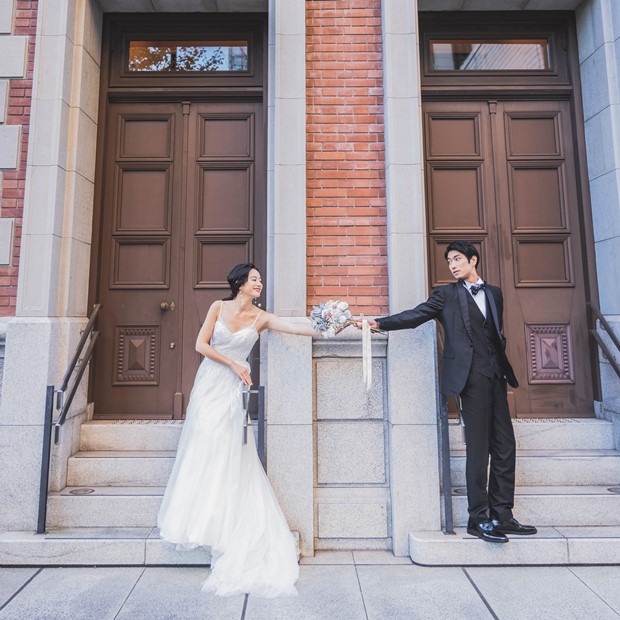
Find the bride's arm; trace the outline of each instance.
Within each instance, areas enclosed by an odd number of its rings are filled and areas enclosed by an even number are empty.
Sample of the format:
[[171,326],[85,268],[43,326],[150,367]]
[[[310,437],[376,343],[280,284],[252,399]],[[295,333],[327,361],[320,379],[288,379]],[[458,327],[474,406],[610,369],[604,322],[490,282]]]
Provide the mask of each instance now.
[[311,324],[305,321],[297,323],[281,318],[274,314],[263,312],[264,317],[260,324],[258,331],[262,331],[265,329],[269,329],[280,332],[290,334],[314,337],[320,336],[320,334],[312,328]]
[[221,302],[217,301],[211,305],[206,318],[199,332],[196,342],[195,348],[197,352],[213,361],[228,367],[247,385],[252,385],[250,374],[246,368],[222,354],[212,347],[210,343],[218,316]]

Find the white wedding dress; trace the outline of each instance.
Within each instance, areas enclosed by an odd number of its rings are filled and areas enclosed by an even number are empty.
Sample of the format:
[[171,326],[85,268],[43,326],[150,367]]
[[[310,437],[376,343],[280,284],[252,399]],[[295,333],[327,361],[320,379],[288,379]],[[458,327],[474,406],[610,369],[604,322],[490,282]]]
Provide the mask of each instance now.
[[[174,465],[158,516],[158,525],[162,539],[184,547],[209,546],[212,552],[211,573],[201,588],[223,596],[245,593],[265,597],[288,596],[296,595],[295,583],[299,574],[296,543],[259,460],[252,431],[247,432],[247,443],[243,445],[243,410],[240,379],[227,367],[204,357],[197,373],[191,395]],[[258,337],[254,324],[233,333],[218,316],[210,344],[219,352],[247,367],[246,359]]]

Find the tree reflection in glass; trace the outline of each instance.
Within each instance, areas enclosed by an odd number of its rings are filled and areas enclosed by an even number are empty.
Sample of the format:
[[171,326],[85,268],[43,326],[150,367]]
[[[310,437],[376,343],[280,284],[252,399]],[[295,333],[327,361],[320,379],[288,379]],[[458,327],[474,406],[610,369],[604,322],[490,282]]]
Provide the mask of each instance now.
[[205,42],[185,41],[181,42],[167,41],[130,41],[129,50],[128,70],[132,72],[171,72],[175,73],[192,72],[235,72],[248,70],[248,41],[213,41]]

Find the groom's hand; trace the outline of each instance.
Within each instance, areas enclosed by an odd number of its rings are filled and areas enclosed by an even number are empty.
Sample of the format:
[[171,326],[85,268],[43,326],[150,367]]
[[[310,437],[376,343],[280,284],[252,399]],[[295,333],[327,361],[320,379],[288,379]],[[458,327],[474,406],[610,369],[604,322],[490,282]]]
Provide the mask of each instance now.
[[[367,318],[366,320],[371,328],[378,329],[378,323],[373,319]],[[364,320],[360,318],[355,320],[355,325],[358,329],[362,329],[362,320]]]

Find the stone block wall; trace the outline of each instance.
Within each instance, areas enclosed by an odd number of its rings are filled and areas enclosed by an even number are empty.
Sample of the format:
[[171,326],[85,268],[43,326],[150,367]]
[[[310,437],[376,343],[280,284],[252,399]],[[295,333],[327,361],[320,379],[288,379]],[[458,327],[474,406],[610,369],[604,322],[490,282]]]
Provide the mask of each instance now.
[[[620,142],[620,67],[618,63],[620,56],[620,3],[614,0],[585,0],[576,11],[579,54],[589,178],[599,293],[600,310],[612,323],[619,335],[617,318],[620,314],[620,287],[618,283],[617,266],[620,259],[620,153],[617,146]],[[620,380],[611,369],[610,365],[601,357],[601,379],[604,402],[620,398]]]
[[313,350],[314,397],[315,487],[315,549],[392,548],[390,489],[388,460],[390,451],[386,393],[386,360],[387,338],[373,340],[372,387],[367,391],[362,381],[361,341],[356,333],[333,341],[316,341]]

